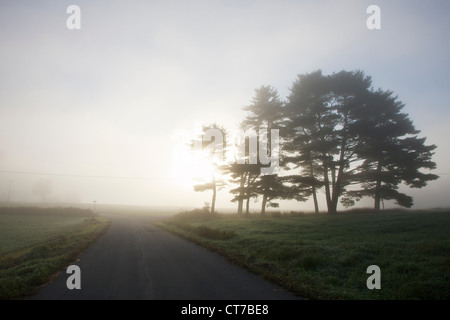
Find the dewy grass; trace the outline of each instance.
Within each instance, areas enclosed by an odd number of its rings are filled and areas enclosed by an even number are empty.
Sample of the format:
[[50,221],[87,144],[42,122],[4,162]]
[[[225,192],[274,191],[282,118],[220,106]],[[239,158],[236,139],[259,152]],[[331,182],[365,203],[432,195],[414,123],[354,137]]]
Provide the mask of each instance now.
[[[44,214],[25,216],[20,214],[13,216],[0,214],[1,228],[10,230],[6,247],[10,250],[6,253],[0,253],[0,299],[20,299],[32,294],[40,286],[46,283],[57,272],[72,263],[81,252],[94,242],[106,231],[110,224],[109,220],[103,217],[89,218],[82,215],[62,216],[48,216]],[[28,238],[28,243],[21,238],[24,230],[32,233]],[[12,237],[15,233],[16,238]]]
[[[413,212],[361,213],[344,213],[336,215],[280,215],[276,217],[261,217],[255,216],[247,218],[234,215],[201,216],[197,215],[190,217],[186,214],[161,222],[160,226],[219,253],[236,263],[282,286],[300,296],[311,299],[450,299],[450,212]],[[381,269],[381,290],[369,290],[366,285],[366,280],[370,275],[365,272],[370,265],[378,265]],[[200,227],[214,230],[214,234],[228,234],[233,235],[228,237],[210,237],[198,232]]]
[[0,215],[0,255],[16,251],[22,248],[28,247],[42,243],[63,235],[72,230],[74,226],[82,223],[85,217],[76,216],[72,217],[37,216],[26,216],[4,215]]

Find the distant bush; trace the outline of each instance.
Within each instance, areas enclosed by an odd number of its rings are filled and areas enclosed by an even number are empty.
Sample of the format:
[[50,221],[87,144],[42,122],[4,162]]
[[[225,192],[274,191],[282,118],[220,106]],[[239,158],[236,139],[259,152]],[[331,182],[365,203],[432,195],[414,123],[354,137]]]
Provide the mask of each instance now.
[[271,215],[273,218],[279,218],[283,217],[282,213],[280,212],[272,212]]
[[232,238],[236,237],[237,234],[233,231],[222,231],[224,230],[210,228],[206,226],[198,226],[200,227],[195,227],[193,230],[194,233],[201,237],[213,240],[228,240]]
[[301,211],[291,211],[289,212],[273,212],[271,213],[271,217],[276,218],[285,218],[303,216],[308,215],[313,213],[308,213]]
[[174,216],[175,220],[191,219],[195,219],[200,218],[198,219],[203,219],[207,218],[207,219],[216,217],[216,214],[211,214],[210,212],[203,209],[193,209],[195,210],[188,211],[184,211]]
[[307,213],[300,211],[291,211],[290,214],[290,216],[294,217],[299,216],[303,216]]
[[364,207],[366,208],[356,208],[348,209],[339,213],[346,214],[346,213],[353,214],[364,214],[369,213],[369,214],[390,213],[396,213],[394,214],[401,213],[410,213],[427,212],[427,210],[422,210],[418,209],[416,210],[404,208],[390,208],[382,209],[379,211],[374,210],[374,208],[370,208]]

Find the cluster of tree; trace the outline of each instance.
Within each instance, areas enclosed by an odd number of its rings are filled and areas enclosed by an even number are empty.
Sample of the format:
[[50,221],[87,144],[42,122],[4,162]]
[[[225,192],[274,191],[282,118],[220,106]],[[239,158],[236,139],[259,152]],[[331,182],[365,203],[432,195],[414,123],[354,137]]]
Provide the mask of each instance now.
[[[245,213],[249,214],[249,200],[261,196],[261,214],[265,213],[266,207],[278,207],[277,199],[313,200],[315,212],[319,212],[318,194],[324,193],[328,213],[336,213],[339,201],[344,207],[350,207],[364,197],[373,197],[374,209],[379,211],[383,200],[394,200],[400,206],[409,207],[413,205],[413,198],[399,191],[399,186],[403,183],[412,188],[423,188],[428,181],[435,180],[439,176],[421,171],[435,169],[436,165],[431,159],[437,146],[425,144],[425,138],[419,138],[420,131],[416,129],[408,114],[403,112],[404,104],[390,91],[374,90],[371,79],[361,71],[346,71],[325,75],[320,71],[299,75],[292,85],[290,94],[285,101],[281,100],[276,90],[270,86],[264,86],[256,90],[251,104],[243,108],[246,114],[241,124],[242,131],[252,130],[257,133],[264,128],[270,135],[271,129],[278,129],[281,148],[279,155],[280,169],[277,174],[262,175],[260,169],[266,165],[259,163],[249,163],[250,147],[246,152],[244,161],[234,161],[215,164],[215,170],[222,179],[218,182],[214,176],[210,182],[194,186],[196,191],[213,190],[211,212],[214,212],[217,190],[227,184],[234,186],[229,190],[235,197],[231,200],[238,203],[238,213],[243,213],[245,204]],[[216,124],[205,129],[212,127],[220,129],[226,137],[226,130]]]

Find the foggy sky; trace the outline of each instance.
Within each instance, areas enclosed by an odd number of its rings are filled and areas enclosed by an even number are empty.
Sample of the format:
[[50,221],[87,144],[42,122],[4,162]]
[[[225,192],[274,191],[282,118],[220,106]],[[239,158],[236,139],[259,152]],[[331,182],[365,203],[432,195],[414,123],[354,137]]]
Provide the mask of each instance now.
[[[191,185],[177,179],[177,135],[193,131],[196,125],[218,122],[233,130],[243,117],[242,106],[249,104],[255,89],[263,85],[273,85],[284,99],[297,75],[321,68],[326,75],[335,71],[361,69],[371,76],[375,87],[393,90],[406,105],[405,109],[429,144],[438,145],[434,159],[439,167],[434,172],[442,177],[422,190],[407,190],[415,199],[415,208],[449,206],[450,170],[449,134],[450,110],[448,105],[450,88],[449,43],[448,39],[450,2],[446,1],[383,1],[331,0],[325,1],[271,0],[135,1],[9,1],[0,3],[0,171],[16,171],[36,174],[0,173],[0,201],[6,200],[11,182],[11,201],[40,201],[32,192],[38,180],[50,180],[53,187],[48,201],[71,201],[189,207],[200,206],[211,198],[209,193],[195,193]],[[366,9],[371,3],[381,6],[382,30],[368,30]],[[66,9],[71,3],[81,7],[81,30],[68,30]],[[312,209],[311,203],[283,202],[281,209]],[[218,207],[231,207],[228,191],[218,193]],[[66,176],[40,175],[36,173],[66,174]],[[260,204],[251,204],[257,210]]]

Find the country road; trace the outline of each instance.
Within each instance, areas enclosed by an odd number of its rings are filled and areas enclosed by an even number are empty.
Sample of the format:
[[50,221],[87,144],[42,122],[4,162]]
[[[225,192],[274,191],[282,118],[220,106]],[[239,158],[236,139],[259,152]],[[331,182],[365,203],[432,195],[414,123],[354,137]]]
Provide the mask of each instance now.
[[83,253],[75,264],[81,268],[81,290],[69,290],[66,286],[66,280],[70,276],[63,271],[49,284],[38,291],[31,299],[122,299],[197,300],[201,299],[212,300],[230,299],[235,300],[298,299],[294,295],[237,266],[233,265],[219,255],[152,225],[157,217],[115,215],[111,216],[112,224],[108,231],[94,244]]

